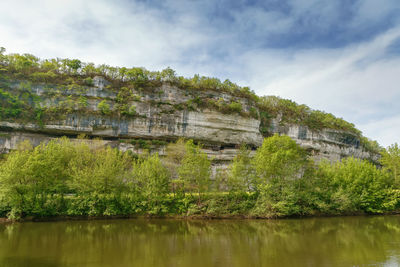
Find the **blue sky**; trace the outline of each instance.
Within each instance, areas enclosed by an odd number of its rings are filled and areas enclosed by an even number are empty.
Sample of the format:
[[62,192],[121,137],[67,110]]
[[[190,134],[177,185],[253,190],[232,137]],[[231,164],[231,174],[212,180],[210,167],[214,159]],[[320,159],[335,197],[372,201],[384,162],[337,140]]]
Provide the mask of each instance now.
[[163,1],[139,0],[91,1],[65,0],[3,0],[0,18],[0,46],[6,47],[8,52],[31,53],[43,58],[54,57],[78,58],[86,61],[121,66],[142,66],[151,70],[161,70],[169,65],[181,75],[190,76],[197,73],[222,79],[227,78],[244,86],[249,85],[258,95],[276,95],[332,113],[354,123],[367,136],[386,146],[400,140],[400,2],[396,0],[276,0],[256,1],[167,0]]

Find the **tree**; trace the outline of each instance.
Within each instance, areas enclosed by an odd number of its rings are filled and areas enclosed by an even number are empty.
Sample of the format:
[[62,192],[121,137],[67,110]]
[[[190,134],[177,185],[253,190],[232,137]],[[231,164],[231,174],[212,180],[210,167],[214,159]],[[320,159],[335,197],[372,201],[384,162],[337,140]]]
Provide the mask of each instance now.
[[250,150],[247,149],[246,145],[242,145],[239,152],[235,157],[230,168],[230,174],[228,180],[228,186],[231,191],[242,192],[250,191],[254,190],[256,185],[255,180],[255,174],[253,166],[251,164]]
[[274,136],[264,139],[262,146],[257,151],[255,156],[252,161],[252,163],[256,171],[257,177],[263,183],[265,183],[275,179],[289,180],[301,177],[304,170],[307,164],[307,159],[305,151],[293,140],[289,137],[284,135],[282,136],[275,134]]
[[119,79],[122,79],[120,80],[125,81],[126,71],[127,73],[127,68],[125,67],[120,67],[122,68],[118,68]]
[[123,192],[126,187],[124,181],[130,168],[130,159],[128,154],[109,147],[96,149],[92,148],[82,140],[76,147],[76,157],[70,161],[70,167],[71,177],[70,188],[80,194],[84,194],[93,193],[102,194],[119,193]]
[[387,149],[386,149],[381,152],[381,157],[380,162],[383,166],[383,167],[391,172],[396,183],[399,184],[400,182],[400,148],[397,143],[390,145]]
[[25,166],[32,152],[32,147],[28,141],[26,141],[19,145],[18,150],[10,153],[7,157],[5,161],[0,164],[0,199],[3,203],[11,208],[11,214],[10,218],[20,218],[26,203],[26,194],[32,191],[32,183],[30,177],[27,173]]
[[71,178],[68,167],[71,159],[75,157],[74,148],[70,141],[66,137],[61,139],[53,140],[46,144],[43,143],[33,149],[29,142],[25,142],[19,145],[18,150],[11,153],[0,167],[0,181],[1,193],[3,200],[11,207],[11,217],[19,217],[22,211],[43,215],[47,215],[53,208],[45,208],[46,203],[49,199],[53,199],[61,197],[69,191],[68,184]]
[[134,161],[133,165],[131,185],[131,190],[138,193],[146,202],[147,206],[151,213],[155,214],[162,213],[164,208],[162,202],[166,200],[166,197],[169,191],[170,176],[167,169],[163,165],[159,158],[157,153],[153,155],[146,158],[140,158]]
[[381,213],[394,204],[390,204],[390,195],[392,183],[386,172],[379,169],[373,164],[365,160],[357,159],[350,157],[334,164],[324,163],[319,165],[318,176],[325,176],[330,183],[329,187],[324,190],[326,191],[331,190],[329,204],[331,208],[339,212],[346,212],[363,211],[375,213]]
[[185,154],[178,169],[178,177],[183,181],[185,190],[191,192],[197,192],[200,198],[201,194],[208,190],[210,183],[210,168],[211,164],[207,157],[207,154],[201,151],[200,148],[193,143],[193,140],[188,140],[185,145]]
[[81,61],[77,59],[75,59],[71,60],[67,59],[66,64],[69,68],[74,74],[77,74],[78,69],[80,69],[82,65]]
[[93,63],[85,63],[84,65],[83,63],[82,73],[87,76],[92,76],[96,74],[97,74],[97,70],[95,64]]
[[7,57],[3,54],[6,52],[6,49],[3,47],[0,47],[0,65],[6,65],[6,61]]
[[171,173],[172,178],[178,178],[178,168],[180,165],[186,153],[185,141],[183,138],[179,138],[175,143],[169,143],[166,148],[166,156],[163,161],[165,166],[166,166]]
[[168,68],[162,70],[160,74],[163,81],[175,82],[177,80],[176,73],[174,70],[169,67],[166,67]]

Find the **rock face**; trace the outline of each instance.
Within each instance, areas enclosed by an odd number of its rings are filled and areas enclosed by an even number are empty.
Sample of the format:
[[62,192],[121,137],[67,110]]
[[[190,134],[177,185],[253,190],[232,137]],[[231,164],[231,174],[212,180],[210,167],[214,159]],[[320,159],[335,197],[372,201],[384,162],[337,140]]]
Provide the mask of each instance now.
[[324,129],[320,131],[312,131],[305,126],[297,125],[280,125],[277,119],[273,120],[270,126],[270,131],[273,133],[283,134],[287,135],[296,141],[300,146],[304,148],[318,161],[324,158],[332,162],[340,160],[343,158],[351,156],[362,159],[368,159],[376,163],[379,159],[378,155],[365,151],[361,145],[358,137],[351,133],[330,129]]
[[[100,77],[94,77],[93,86],[78,89],[64,88],[42,84],[31,84],[31,91],[41,98],[41,106],[57,106],[63,101],[72,97],[85,97],[87,102],[84,111],[74,107],[60,118],[47,121],[43,124],[14,121],[0,121],[0,152],[4,153],[16,148],[17,144],[22,140],[29,139],[33,145],[37,145],[41,142],[45,142],[55,137],[66,135],[73,138],[81,134],[102,138],[101,144],[116,147],[122,150],[131,150],[137,153],[142,152],[129,143],[121,143],[118,139],[152,139],[168,141],[173,141],[181,137],[193,139],[204,144],[204,150],[214,161],[214,166],[225,167],[234,157],[240,144],[245,143],[255,148],[262,144],[263,137],[260,131],[260,120],[237,113],[225,114],[209,107],[202,107],[201,102],[208,98],[223,101],[234,101],[241,104],[244,113],[256,108],[250,100],[215,91],[194,91],[180,89],[165,83],[161,86],[145,92],[140,90],[130,92],[137,97],[124,104],[135,108],[135,116],[123,116],[112,114],[101,114],[99,110],[99,103],[106,101],[112,111],[118,107],[118,97],[117,93],[107,88],[108,82]],[[317,159],[326,158],[332,161],[351,156],[362,158],[374,159],[373,156],[363,150],[356,136],[349,133],[327,129],[317,132],[310,130],[306,127],[298,125],[282,125],[275,118],[270,125],[270,134],[276,133],[288,135],[305,148]],[[158,146],[151,150],[164,154],[164,146]],[[15,81],[11,86],[11,90],[18,90],[20,83]],[[49,88],[59,96],[49,94]],[[193,106],[193,99],[197,99],[197,104]]]

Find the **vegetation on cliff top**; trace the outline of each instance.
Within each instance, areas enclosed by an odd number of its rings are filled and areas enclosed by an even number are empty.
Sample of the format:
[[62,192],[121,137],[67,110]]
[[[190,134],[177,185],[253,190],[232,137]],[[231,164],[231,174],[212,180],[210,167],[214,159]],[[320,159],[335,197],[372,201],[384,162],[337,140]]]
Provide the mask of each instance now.
[[263,144],[252,159],[244,146],[227,171],[218,173],[216,179],[210,179],[210,161],[200,148],[191,141],[180,140],[175,144],[168,145],[168,156],[162,159],[156,154],[139,156],[109,148],[98,146],[85,140],[73,142],[66,138],[57,139],[33,148],[28,142],[21,143],[18,150],[12,152],[0,161],[0,215],[15,218],[27,216],[61,216],[162,215],[225,217],[225,216],[266,217],[306,216],[323,214],[330,215],[365,213],[376,214],[400,210],[399,149],[396,144],[386,151],[382,159],[383,168],[378,168],[369,162],[351,158],[332,164],[326,162],[314,163],[300,147],[289,137],[275,135],[265,139]]
[[[133,89],[141,91],[161,86],[165,82],[189,91],[203,91],[210,90],[227,93],[233,96],[247,99],[255,106],[245,112],[240,101],[227,102],[223,99],[202,99],[195,97],[187,103],[175,108],[179,109],[183,108],[194,109],[198,107],[204,107],[213,108],[225,113],[236,113],[246,116],[250,116],[261,120],[260,130],[265,136],[269,136],[271,119],[279,117],[281,124],[294,123],[307,126],[313,130],[319,130],[327,128],[345,131],[353,134],[360,139],[361,143],[368,151],[379,152],[381,149],[377,143],[362,136],[361,132],[352,124],[329,113],[312,109],[305,105],[300,105],[293,101],[273,96],[258,97],[249,87],[241,87],[227,79],[222,83],[219,79],[196,75],[192,78],[178,77],[173,69],[167,68],[161,71],[149,71],[144,68],[138,68],[114,67],[103,64],[97,66],[92,63],[84,63],[77,59],[48,59],[42,60],[30,54],[5,54],[5,49],[0,47],[0,119],[24,119],[41,123],[75,111],[90,112],[87,108],[88,100],[83,96],[70,96],[60,99],[60,91],[49,91],[48,94],[54,95],[54,103],[45,105],[40,102],[40,98],[30,90],[30,82],[58,85],[70,90],[82,90],[93,85],[93,77],[98,76],[105,77],[110,84],[106,87],[118,94],[113,107],[105,99],[99,104],[98,109],[101,115],[137,116],[135,106],[130,103],[134,100],[140,102],[140,97],[132,93]],[[20,80],[27,81],[17,90],[11,90],[6,82],[11,80]]]

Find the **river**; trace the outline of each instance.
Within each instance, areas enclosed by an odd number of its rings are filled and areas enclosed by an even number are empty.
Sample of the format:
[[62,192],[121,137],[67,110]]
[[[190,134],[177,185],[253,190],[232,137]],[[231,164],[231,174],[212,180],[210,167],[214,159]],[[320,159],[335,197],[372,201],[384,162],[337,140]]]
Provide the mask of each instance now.
[[183,220],[161,219],[133,219],[45,222],[30,222],[7,224],[0,224],[0,266],[141,266],[188,266],[192,267],[203,266],[279,266],[400,266],[400,216],[374,216],[372,217],[349,217],[265,220]]

